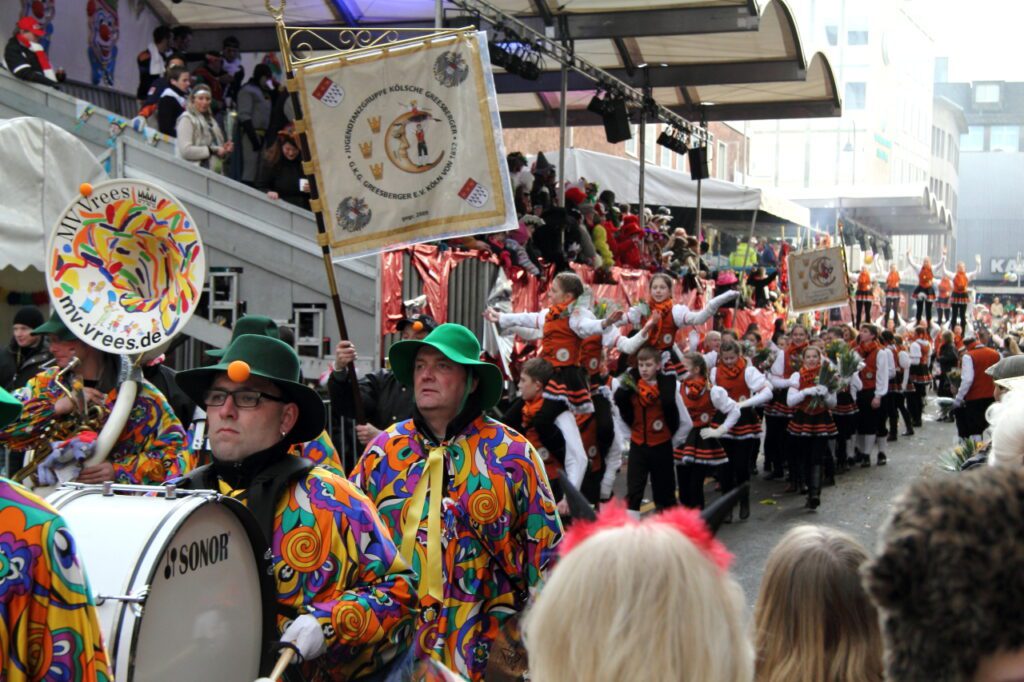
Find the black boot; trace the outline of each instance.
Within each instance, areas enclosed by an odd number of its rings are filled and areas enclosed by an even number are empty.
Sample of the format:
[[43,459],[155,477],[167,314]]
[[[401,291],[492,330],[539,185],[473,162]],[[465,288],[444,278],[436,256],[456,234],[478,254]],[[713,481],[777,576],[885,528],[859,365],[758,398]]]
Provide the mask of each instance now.
[[748,519],[750,515],[750,498],[749,489],[740,497],[739,504],[739,519],[744,520]]
[[822,468],[820,464],[815,464],[810,467],[806,507],[813,510],[818,508],[820,504],[822,472]]
[[906,431],[901,434],[902,435],[906,437],[912,436],[916,434],[912,427],[908,427]]
[[883,466],[887,464],[887,458],[885,452],[879,451],[877,458],[877,466]]
[[868,468],[871,466],[870,451],[866,453],[862,453],[862,458],[860,464],[861,468]]

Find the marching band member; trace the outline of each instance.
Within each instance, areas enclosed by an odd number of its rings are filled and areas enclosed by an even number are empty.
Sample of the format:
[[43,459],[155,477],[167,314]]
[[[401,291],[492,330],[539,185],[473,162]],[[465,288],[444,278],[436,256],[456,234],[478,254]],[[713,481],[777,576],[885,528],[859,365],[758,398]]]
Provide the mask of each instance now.
[[414,625],[414,648],[417,658],[432,658],[471,680],[482,680],[491,647],[502,625],[525,607],[527,595],[539,586],[563,531],[540,457],[525,438],[503,424],[483,415],[499,401],[504,384],[499,368],[479,360],[480,344],[471,331],[457,324],[442,324],[421,341],[399,341],[390,347],[389,360],[397,380],[414,391],[416,406],[413,419],[393,424],[371,442],[350,477],[377,506],[404,559],[410,562],[419,579],[420,614]]
[[[767,377],[773,388],[773,400],[765,407],[766,423],[765,457],[767,462],[774,463],[772,478],[781,478],[780,472],[787,460],[788,420],[793,417],[794,410],[788,403],[789,377],[801,367],[803,351],[808,344],[809,336],[806,328],[798,324],[791,329],[784,350],[776,355]],[[790,474],[787,492],[800,492],[799,481],[795,481],[791,457],[789,458]]]
[[735,426],[740,417],[740,409],[724,388],[711,385],[708,368],[702,355],[690,352],[684,355],[683,362],[685,372],[682,389],[683,401],[692,426],[683,446],[675,449],[677,476],[679,480],[680,501],[685,507],[704,508],[704,479],[710,475],[717,477],[724,492],[729,492],[735,485],[728,457],[719,439]]
[[[341,476],[345,475],[344,466],[329,434],[325,427],[317,437],[307,442],[294,444],[290,450],[290,454],[308,459],[316,465],[321,466]],[[254,334],[282,340],[290,344],[288,339],[282,338],[282,331],[270,317],[256,315],[247,315],[238,319],[232,329],[232,342],[240,336],[247,334]],[[190,428],[188,442],[196,455],[198,463],[209,463],[204,459],[209,451],[209,440],[206,436],[205,412],[201,417],[203,423],[198,429]],[[225,349],[213,349],[205,353],[216,360],[224,356]],[[286,328],[286,333],[291,334],[291,330]]]
[[[70,418],[71,413],[88,406],[99,406],[109,411],[113,406],[118,394],[119,357],[98,350],[78,339],[54,312],[48,321],[33,331],[35,335],[47,334],[56,365],[39,373],[14,394],[24,406],[21,416],[0,432],[0,442],[16,450],[30,448],[53,419]],[[158,484],[181,475],[192,467],[185,445],[185,434],[166,398],[145,379],[139,379],[136,398],[125,426],[105,461],[81,470],[76,480],[83,483],[101,483],[105,481],[132,484]],[[79,363],[71,387],[75,392],[81,387],[87,406],[77,405],[60,389],[58,376],[76,357]],[[94,438],[91,432],[82,432],[61,444],[70,450],[87,448]]]
[[822,350],[816,346],[806,346],[803,351],[801,368],[790,376],[786,402],[796,410],[787,427],[793,449],[797,455],[794,465],[794,480],[806,481],[807,489],[806,507],[813,510],[820,505],[822,481],[822,469],[829,452],[828,440],[836,436],[838,432],[829,409],[836,405],[836,394],[817,382],[822,363]]
[[[724,388],[740,410],[740,417],[734,426],[720,439],[727,454],[736,485],[741,485],[749,480],[751,460],[755,459],[760,446],[761,422],[754,408],[769,402],[773,396],[772,386],[760,372],[742,354],[739,344],[731,340],[725,340],[720,347],[718,364],[711,368],[710,379],[713,385]],[[739,500],[739,519],[744,520],[750,516],[749,491]]]
[[649,297],[646,302],[631,307],[624,318],[637,329],[643,326],[650,317],[656,313],[659,317],[658,327],[648,336],[647,343],[662,352],[664,357],[663,370],[681,374],[681,355],[675,344],[676,335],[679,328],[686,326],[699,326],[710,320],[721,306],[739,297],[739,291],[730,291],[711,299],[703,309],[693,312],[685,305],[675,303],[672,297],[674,281],[670,275],[662,272],[652,275],[649,287]]
[[[836,405],[830,409],[837,428],[837,434],[835,442],[835,450],[836,472],[841,474],[847,472],[850,466],[848,454],[848,441],[856,434],[858,409],[856,399],[857,391],[862,387],[860,382],[859,373],[853,373],[848,382],[844,380],[836,394]],[[836,336],[843,339],[843,343],[849,343],[846,332],[853,332],[847,327],[836,329]]]
[[[901,298],[900,291],[900,286],[901,282],[900,273],[896,264],[892,263],[889,271],[886,277],[885,296],[885,306],[883,319],[886,324],[889,321],[891,312],[891,319],[898,322],[900,315],[899,311]],[[866,322],[872,322],[869,318]]]
[[886,375],[878,374],[877,382],[885,382],[886,392],[881,402],[880,413],[877,420],[878,428],[877,434],[878,456],[877,460],[879,466],[887,464],[887,456],[883,449],[882,443],[888,438],[887,421],[889,411],[892,407],[893,397],[891,393],[896,384],[897,369],[896,362],[896,356],[891,345],[892,333],[888,330],[880,330],[878,339],[880,363],[884,363],[887,370]]
[[975,338],[967,338],[965,342],[965,351],[960,358],[961,366],[961,383],[954,401],[954,413],[959,437],[963,439],[982,435],[988,425],[986,410],[994,401],[994,380],[987,370],[1000,361],[1001,357],[997,351],[987,346],[981,345]]
[[[71,682],[106,682],[112,680],[91,589],[76,553],[75,543],[64,521],[50,505],[16,483],[0,477],[0,552],[4,559],[0,567],[0,603],[4,646],[0,651],[0,680],[65,680]],[[0,427],[17,418],[22,409],[21,402],[0,387]]]
[[920,265],[915,262],[909,250],[906,254],[907,261],[918,277],[918,284],[913,293],[916,304],[916,324],[921,324],[923,311],[929,327],[931,326],[931,318],[932,306],[935,299],[934,278],[935,271],[942,272],[945,260],[946,250],[943,246],[941,261],[933,268],[930,258],[926,256]]
[[544,358],[532,358],[522,365],[518,387],[521,395],[502,416],[501,422],[515,429],[527,438],[541,456],[556,500],[559,504],[559,514],[568,514],[568,506],[563,500],[564,495],[558,470],[564,469],[569,484],[580,490],[588,463],[578,424],[570,412],[564,410],[556,417],[555,424],[561,437],[551,450],[543,446],[533,427],[533,422],[543,403],[543,390],[554,370]]
[[[937,322],[939,326],[944,325],[946,321],[950,319],[950,312],[951,308],[950,299],[953,286],[951,278],[948,274],[944,274],[938,285],[938,295],[936,300]],[[947,272],[944,268],[944,272]]]
[[910,387],[911,359],[908,351],[904,346],[902,337],[887,330],[881,333],[882,342],[891,350],[894,360],[890,373],[891,377],[888,394],[889,402],[886,413],[888,424],[888,431],[887,442],[894,442],[898,439],[897,434],[899,418],[902,415],[906,428],[902,435],[907,436],[914,436],[914,431],[912,419],[906,404],[906,396],[909,390],[917,390]]
[[555,276],[548,289],[549,307],[535,313],[505,313],[489,308],[484,311],[484,318],[503,327],[515,326],[543,330],[541,356],[553,366],[554,370],[544,390],[544,403],[534,418],[533,426],[543,443],[555,443],[559,437],[554,422],[561,411],[568,409],[573,415],[592,413],[594,409],[586,376],[580,366],[580,351],[582,340],[592,335],[600,335],[624,315],[620,309],[601,321],[590,312],[575,304],[584,293],[583,283],[574,272],[562,272]]
[[879,436],[882,401],[888,390],[889,369],[885,361],[887,356],[882,353],[878,338],[879,333],[876,325],[866,324],[861,327],[858,344],[856,349],[865,364],[859,371],[859,376],[861,387],[857,392],[857,440],[855,446],[855,462],[859,461],[862,467],[870,467],[871,452],[876,446],[879,454],[878,465],[886,464]]
[[856,283],[855,297],[856,305],[856,312],[855,316],[856,324],[859,326],[862,320],[870,322],[873,300],[874,277],[866,265],[862,265]]
[[673,465],[673,450],[683,443],[692,426],[681,397],[675,372],[661,369],[662,351],[650,346],[643,346],[637,353],[637,369],[627,371],[631,381],[621,381],[615,395],[615,401],[622,419],[630,431],[629,465],[627,469],[627,503],[630,510],[639,512],[649,476],[656,509],[662,511],[676,505],[675,476]]
[[617,387],[614,379],[608,375],[605,348],[614,346],[619,335],[618,329],[613,326],[608,329],[602,337],[592,336],[584,340],[581,346],[581,363],[588,376],[594,410],[593,414],[576,414],[576,420],[587,455],[587,468],[580,491],[591,503],[596,505],[611,498],[614,481],[622,461],[622,441],[616,431],[616,424],[621,418],[613,400],[614,391]]
[[[967,327],[966,311],[970,301],[969,287],[971,280],[977,276],[981,269],[981,256],[975,255],[976,268],[970,272],[966,272],[966,264],[962,261],[958,261],[955,273],[943,268],[944,276],[952,279],[952,290],[950,300],[952,310],[951,321],[953,325],[959,324],[963,328]],[[961,321],[957,322],[958,316]]]
[[255,334],[239,336],[226,348],[218,364],[179,372],[176,383],[199,404],[206,406],[213,460],[178,482],[185,489],[212,489],[241,501],[252,511],[270,545],[269,567],[276,586],[277,625],[284,641],[297,650],[305,680],[355,679],[402,665],[416,600],[413,577],[371,501],[345,478],[288,452],[293,445],[314,439],[323,429],[325,418],[324,404],[316,392],[303,384],[296,351],[280,340]]
[[932,347],[927,328],[920,324],[914,329],[915,339],[909,344],[908,353],[911,365],[910,380],[913,385],[913,390],[908,393],[909,409],[914,427],[922,427],[923,409],[928,387],[932,379],[931,371]]

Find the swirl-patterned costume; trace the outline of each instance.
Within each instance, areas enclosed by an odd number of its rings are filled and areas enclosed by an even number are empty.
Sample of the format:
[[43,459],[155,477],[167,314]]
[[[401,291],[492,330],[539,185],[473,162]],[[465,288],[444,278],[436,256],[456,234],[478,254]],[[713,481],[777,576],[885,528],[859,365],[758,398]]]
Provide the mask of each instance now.
[[[472,680],[482,680],[490,649],[502,623],[525,607],[529,590],[539,584],[563,532],[540,457],[522,436],[501,423],[480,415],[444,445],[446,493],[442,503],[441,531],[443,599],[439,607],[422,599],[414,646],[417,657],[431,657]],[[391,425],[371,443],[350,477],[376,505],[396,544],[401,546],[403,520],[419,480],[425,474],[429,451],[435,446],[413,419]],[[421,576],[426,561],[428,505],[424,504],[413,554],[413,569]]]
[[111,681],[92,595],[77,556],[74,542],[63,520],[52,507],[20,486],[5,479],[0,480],[0,641],[0,678],[6,682],[19,682],[31,680],[64,681]]
[[322,467],[344,478],[344,466],[330,436],[325,429],[317,439],[292,446],[289,451],[290,454],[308,459],[318,466]]
[[[165,397],[148,380],[139,380],[137,395],[124,428],[108,458],[114,468],[114,482],[129,484],[159,484],[170,478],[177,478],[192,468],[191,458],[185,446],[185,432]],[[54,404],[64,395],[53,379],[60,370],[56,365],[39,373],[14,394],[23,404],[21,416],[0,432],[0,444],[5,444],[15,450],[25,449],[50,419],[54,418]],[[119,390],[115,387],[105,396],[105,406],[109,411],[113,406]]]
[[[279,612],[283,611],[295,616],[309,612],[320,621],[328,649],[322,656],[304,664],[303,678],[312,682],[357,679],[389,663],[408,649],[416,601],[412,572],[402,562],[386,528],[370,502],[349,480],[318,466],[303,477],[289,484],[276,503],[271,541],[272,561],[279,608],[278,625],[282,633],[292,619]],[[214,483],[222,493],[248,504],[246,490],[232,489],[222,478]],[[198,487],[207,487],[211,483],[201,470],[196,472]]]

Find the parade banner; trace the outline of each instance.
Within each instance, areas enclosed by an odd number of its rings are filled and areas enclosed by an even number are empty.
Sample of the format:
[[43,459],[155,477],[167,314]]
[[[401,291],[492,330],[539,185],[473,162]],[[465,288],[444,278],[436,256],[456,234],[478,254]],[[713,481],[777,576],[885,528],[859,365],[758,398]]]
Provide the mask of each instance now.
[[46,279],[52,305],[68,328],[81,340],[102,351],[120,354],[138,354],[160,346],[187,323],[199,301],[205,276],[205,252],[195,225],[184,206],[161,188],[142,181],[114,180],[91,186],[83,183],[80,193],[57,219],[47,250]]
[[305,133],[319,197],[312,205],[326,223],[327,236],[335,257],[346,258],[420,242],[508,229],[517,225],[484,33],[461,31],[404,44],[341,54],[331,61],[296,66],[294,78],[304,117],[297,129]]
[[787,257],[790,282],[790,313],[801,313],[847,305],[849,295],[841,246],[824,249],[791,253]]

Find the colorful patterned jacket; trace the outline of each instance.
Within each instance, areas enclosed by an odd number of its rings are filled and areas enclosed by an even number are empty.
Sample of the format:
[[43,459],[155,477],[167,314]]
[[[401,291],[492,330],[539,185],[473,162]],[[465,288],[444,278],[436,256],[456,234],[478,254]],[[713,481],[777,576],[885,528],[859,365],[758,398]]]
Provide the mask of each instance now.
[[29,680],[94,681],[107,682],[111,679],[93,599],[81,565],[76,556],[75,544],[63,520],[51,506],[20,486],[0,478],[0,586],[0,621],[3,631],[0,641],[0,679],[12,682],[25,682]]
[[[328,432],[324,430],[317,439],[291,446],[288,453],[294,456],[307,458],[315,464],[343,477],[345,476],[344,467],[340,457]],[[187,431],[186,441],[195,465],[199,466],[210,463],[209,453],[210,449],[208,436],[205,431],[206,418],[202,417],[191,424]],[[201,423],[203,430],[202,444],[198,443],[197,432]]]
[[[445,445],[446,496],[443,500],[441,526],[443,598],[439,608],[421,602],[414,651],[419,658],[431,657],[472,680],[482,679],[491,646],[502,624],[525,606],[530,589],[539,584],[563,532],[541,459],[525,438],[501,423],[480,415]],[[427,456],[433,444],[412,419],[391,425],[371,443],[350,477],[376,505],[397,546],[402,546],[402,517],[426,468]],[[420,577],[426,558],[428,499],[420,513],[420,523],[413,551],[413,568]]]
[[[371,502],[348,480],[318,466],[288,485],[276,504],[272,532],[272,562],[280,613],[276,619],[281,633],[295,616],[309,612],[321,622],[328,650],[322,656],[303,665],[303,678],[314,682],[356,679],[382,668],[408,649],[417,601],[412,573],[398,555],[398,551]],[[207,467],[193,473],[188,487],[218,488],[220,492],[248,504],[246,490],[233,489]]]
[[[185,433],[165,397],[146,380],[140,380],[138,387],[138,393],[124,429],[109,456],[115,472],[114,482],[132,484],[160,484],[166,479],[178,477],[192,468],[191,458],[185,446]],[[15,450],[26,449],[35,439],[37,434],[54,415],[54,403],[64,395],[54,381],[59,367],[51,367],[32,378],[25,386],[14,393],[24,406],[20,418],[0,432],[0,442]],[[106,396],[105,405],[108,410],[112,408],[119,390],[115,387]]]

